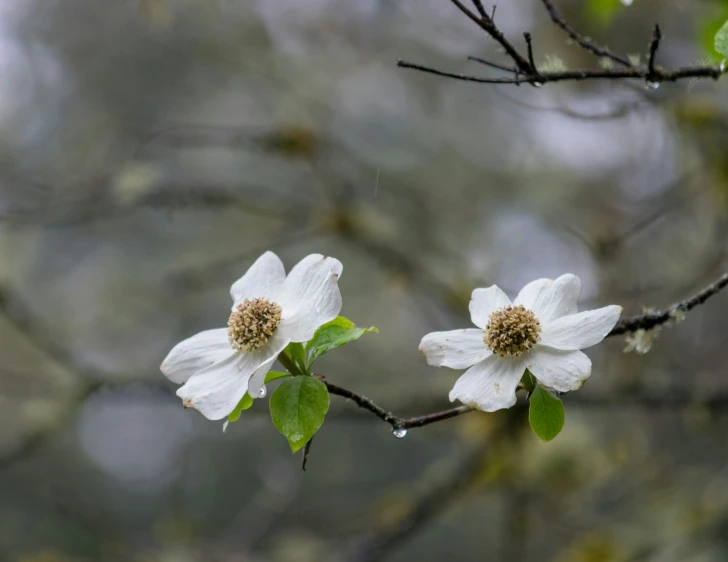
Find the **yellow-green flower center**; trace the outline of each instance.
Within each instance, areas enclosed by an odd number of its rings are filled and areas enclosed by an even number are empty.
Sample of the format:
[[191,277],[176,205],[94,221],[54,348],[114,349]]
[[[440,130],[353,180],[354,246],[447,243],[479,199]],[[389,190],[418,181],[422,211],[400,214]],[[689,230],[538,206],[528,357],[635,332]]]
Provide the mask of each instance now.
[[515,306],[509,305],[493,312],[490,316],[484,331],[484,343],[496,354],[503,357],[519,357],[527,351],[538,342],[541,331],[541,325],[534,313],[521,305]]
[[278,304],[263,298],[246,299],[233,310],[228,321],[228,336],[230,344],[236,351],[247,352],[252,351],[261,347],[267,343],[280,325],[282,309]]

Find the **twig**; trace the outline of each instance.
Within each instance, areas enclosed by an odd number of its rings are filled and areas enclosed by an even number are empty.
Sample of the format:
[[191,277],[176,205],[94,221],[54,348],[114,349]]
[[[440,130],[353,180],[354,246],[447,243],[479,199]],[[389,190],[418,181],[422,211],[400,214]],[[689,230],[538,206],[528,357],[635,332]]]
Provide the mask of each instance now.
[[519,74],[518,70],[514,68],[510,68],[504,65],[502,65],[474,56],[468,56],[468,60],[471,60],[493,68],[516,74],[517,75]]
[[690,298],[679,302],[664,310],[637,316],[621,319],[607,336],[608,337],[620,335],[635,332],[638,330],[649,330],[675,320],[675,315],[681,313],[685,313],[702,304],[710,298],[717,294],[728,285],[728,271],[718,279]]
[[483,18],[487,18],[489,17],[486,12],[483,5],[481,0],[471,0],[474,5],[476,9],[481,16]]
[[330,394],[340,396],[348,399],[352,401],[358,406],[369,411],[379,418],[392,426],[393,430],[404,430],[412,428],[421,427],[434,423],[459,416],[473,410],[467,406],[461,406],[446,410],[412,418],[401,418],[385,410],[366,397],[349,390],[330,383],[324,380]]
[[649,77],[653,76],[657,74],[655,64],[655,60],[662,36],[660,28],[658,24],[655,25],[649,51],[648,69]]
[[584,49],[593,54],[601,57],[605,57],[619,64],[631,69],[633,65],[625,58],[615,54],[606,47],[599,47],[590,40],[582,35],[566,22],[556,9],[551,0],[541,0],[547,10],[553,22],[570,36],[570,38]]
[[529,63],[508,40],[501,31],[495,24],[492,17],[485,15],[480,17],[464,6],[460,0],[450,0],[458,9],[482,29],[502,46],[508,56],[515,62],[517,67],[524,73],[530,73],[530,67]]
[[603,79],[641,79],[656,83],[667,82],[674,82],[687,78],[710,78],[716,80],[728,71],[717,65],[682,67],[669,71],[655,67],[653,74],[647,68],[613,69],[582,69],[540,73],[522,72],[518,77],[490,78],[446,72],[434,68],[399,60],[397,66],[403,68],[411,69],[448,78],[465,81],[488,84],[520,84],[537,82],[543,84],[551,82],[576,81]]
[[302,463],[302,469],[305,473],[306,469],[307,463],[310,450],[313,440],[313,436],[305,445],[304,447]]
[[551,0],[541,0],[549,13],[553,22],[564,31],[583,48],[597,56],[604,57],[621,65],[624,69],[579,69],[540,73],[536,67],[533,53],[532,38],[529,32],[524,33],[527,45],[527,52],[525,57],[509,42],[495,23],[493,17],[487,15],[480,1],[474,1],[478,15],[466,8],[460,0],[450,0],[458,9],[500,44],[516,65],[513,69],[471,57],[489,66],[515,74],[509,77],[489,78],[448,72],[418,64],[398,60],[397,65],[402,68],[407,68],[448,78],[479,83],[519,85],[525,83],[540,85],[550,82],[575,81],[602,79],[641,79],[654,84],[665,82],[672,82],[687,78],[711,78],[716,80],[728,70],[718,65],[680,67],[670,71],[657,67],[655,60],[662,36],[659,26],[655,24],[650,50],[649,61],[646,67],[633,65],[628,59],[614,53],[606,47],[599,47],[568,24],[555,8]]
[[531,67],[531,72],[534,74],[539,74],[535,62],[533,53],[532,40],[531,34],[525,31],[524,36],[527,46],[527,50],[529,63]]

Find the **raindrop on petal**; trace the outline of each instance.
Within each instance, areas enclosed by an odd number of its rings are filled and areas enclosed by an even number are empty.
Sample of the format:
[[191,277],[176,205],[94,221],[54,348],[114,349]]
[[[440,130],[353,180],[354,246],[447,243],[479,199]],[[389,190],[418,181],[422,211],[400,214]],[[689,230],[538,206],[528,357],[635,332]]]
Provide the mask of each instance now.
[[267,392],[267,390],[265,386],[262,386],[259,391],[258,394],[260,398],[264,398],[266,396]]
[[395,428],[391,431],[396,438],[400,439],[404,438],[407,434],[407,429],[403,428]]

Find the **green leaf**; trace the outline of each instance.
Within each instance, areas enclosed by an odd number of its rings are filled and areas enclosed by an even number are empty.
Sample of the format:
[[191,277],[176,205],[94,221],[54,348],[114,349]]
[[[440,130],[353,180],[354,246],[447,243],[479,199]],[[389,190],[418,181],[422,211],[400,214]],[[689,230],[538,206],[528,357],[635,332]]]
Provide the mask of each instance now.
[[714,43],[714,47],[716,51],[728,59],[728,21],[726,21],[718,31],[715,36]]
[[314,377],[308,376],[297,376],[281,384],[274,393],[269,402],[272,421],[279,432],[287,438],[292,452],[296,452],[310,440],[322,424],[329,407],[329,395],[325,384]]
[[344,317],[340,316],[321,326],[316,332],[313,337],[306,345],[306,351],[308,354],[308,366],[310,367],[317,358],[335,348],[356,340],[366,333],[379,331],[375,327],[365,328],[357,328],[354,323]]
[[265,379],[265,383],[268,383],[281,378],[292,376],[290,373],[285,372],[269,371],[266,376]]
[[243,397],[239,402],[233,411],[228,417],[228,422],[234,422],[238,420],[242,412],[243,411],[249,409],[253,403],[253,399],[246,393]]
[[306,361],[306,353],[302,343],[292,342],[284,349],[282,354],[278,357],[279,362],[293,375],[309,375],[309,373]]
[[529,422],[534,432],[544,441],[550,441],[558,435],[564,426],[565,415],[562,401],[546,390],[536,385],[530,397],[529,416]]

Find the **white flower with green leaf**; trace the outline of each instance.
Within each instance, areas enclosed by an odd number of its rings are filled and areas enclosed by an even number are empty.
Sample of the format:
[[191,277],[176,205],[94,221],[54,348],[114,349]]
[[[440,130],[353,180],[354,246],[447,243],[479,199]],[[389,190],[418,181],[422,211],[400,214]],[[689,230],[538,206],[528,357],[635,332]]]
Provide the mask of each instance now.
[[[472,321],[478,328],[430,333],[421,340],[420,349],[430,365],[467,370],[457,381],[449,396],[451,401],[459,400],[473,408],[489,412],[513,406],[516,402],[516,391],[521,381],[531,392],[531,419],[545,417],[547,423],[563,423],[563,410],[558,399],[542,390],[539,385],[560,392],[572,391],[581,387],[591,374],[591,360],[581,351],[602,341],[618,321],[622,308],[615,305],[577,313],[577,303],[581,290],[581,283],[578,277],[567,273],[555,280],[539,279],[525,286],[512,302],[498,286],[473,291],[469,307]],[[542,437],[554,438],[552,427],[544,429]],[[555,408],[551,397],[559,403]]]
[[[281,260],[272,252],[265,252],[231,288],[233,304],[227,327],[205,331],[181,342],[172,349],[160,367],[162,372],[172,381],[183,385],[177,391],[185,406],[197,409],[208,419],[218,420],[233,414],[237,416],[252,403],[252,398],[264,397],[266,376],[279,354],[291,344],[312,340],[319,327],[337,318],[343,304],[337,283],[343,268],[338,260],[318,254],[309,255],[298,263],[287,276]],[[285,374],[273,374],[270,380]]]

